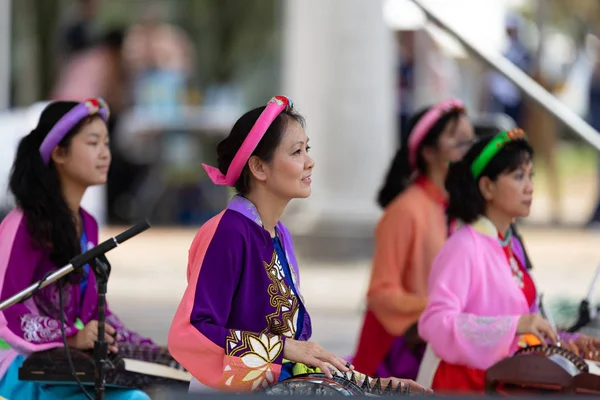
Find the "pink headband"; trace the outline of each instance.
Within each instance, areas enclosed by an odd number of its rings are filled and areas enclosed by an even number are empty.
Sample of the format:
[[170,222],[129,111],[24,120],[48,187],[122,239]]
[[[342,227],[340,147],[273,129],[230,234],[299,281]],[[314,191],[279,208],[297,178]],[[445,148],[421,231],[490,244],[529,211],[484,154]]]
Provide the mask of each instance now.
[[237,152],[228,168],[226,175],[223,175],[219,169],[205,164],[202,164],[209,177],[215,185],[234,187],[250,157],[269,127],[278,115],[283,111],[293,107],[291,100],[284,96],[275,96],[268,102],[266,107],[255,123]]
[[109,110],[107,105],[104,100],[100,99],[89,99],[75,106],[60,119],[53,127],[44,139],[39,149],[40,154],[45,164],[48,165],[50,160],[52,151],[76,124],[86,117],[97,114],[107,123],[109,116]]
[[450,111],[455,109],[464,110],[465,108],[464,103],[457,99],[449,99],[439,103],[434,106],[421,117],[411,132],[408,141],[408,151],[410,164],[413,169],[417,169],[417,152],[420,145],[427,134],[434,125],[438,122],[441,117]]

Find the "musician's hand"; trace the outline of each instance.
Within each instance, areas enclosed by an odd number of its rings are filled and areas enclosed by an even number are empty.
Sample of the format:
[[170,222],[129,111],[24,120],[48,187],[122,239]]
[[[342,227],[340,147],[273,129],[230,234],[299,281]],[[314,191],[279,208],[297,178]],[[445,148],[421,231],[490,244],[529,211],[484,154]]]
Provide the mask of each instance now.
[[594,361],[600,361],[600,339],[591,337],[586,335],[579,335],[576,339],[569,342],[569,349],[582,358]]
[[308,366],[320,368],[323,373],[330,378],[333,377],[329,367],[329,364],[338,369],[339,371],[346,372],[354,368],[348,363],[344,359],[333,354],[327,351],[317,344],[312,342],[299,341],[292,339],[287,339],[285,343],[284,352],[284,358],[290,361],[304,364]]
[[[70,347],[81,350],[88,350],[94,348],[94,343],[98,338],[98,323],[95,319],[86,324],[84,328],[73,335],[67,338],[67,345]],[[116,343],[118,336],[115,329],[109,324],[105,323],[105,339],[109,346],[108,347],[109,351],[116,353],[118,350]]]
[[[422,390],[423,390],[425,394],[433,395],[434,391],[421,385],[412,380],[407,379],[391,378],[381,378],[381,384],[382,390],[386,388],[391,381],[392,385],[392,390],[396,390],[398,384],[401,384],[401,390],[404,390],[407,385],[410,387],[410,393],[417,394]],[[376,381],[372,380],[372,387]]]
[[521,316],[518,322],[517,329],[517,334],[521,335],[524,334],[532,334],[538,338],[543,346],[545,346],[548,340],[554,345],[558,342],[557,334],[553,329],[548,321],[544,319],[541,315],[535,313]]

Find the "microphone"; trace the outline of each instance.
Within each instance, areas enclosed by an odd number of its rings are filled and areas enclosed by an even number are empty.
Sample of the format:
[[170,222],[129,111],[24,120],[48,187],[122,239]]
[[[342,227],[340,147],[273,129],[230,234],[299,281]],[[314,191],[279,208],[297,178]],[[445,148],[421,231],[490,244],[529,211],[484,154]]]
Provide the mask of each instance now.
[[70,273],[75,269],[92,262],[95,258],[108,261],[104,256],[105,253],[113,249],[122,243],[141,233],[150,228],[150,223],[146,220],[137,224],[118,235],[105,241],[97,246],[73,258],[68,265],[62,267],[45,275],[42,279],[26,288],[20,292],[5,300],[0,303],[0,311],[12,305],[23,301],[32,296],[36,292]]
[[102,255],[118,246],[120,244],[145,231],[151,227],[149,223],[146,219],[145,221],[137,224],[125,231],[112,238],[108,239],[89,250],[77,256],[70,260],[70,264],[74,269],[79,268],[87,264],[93,259]]

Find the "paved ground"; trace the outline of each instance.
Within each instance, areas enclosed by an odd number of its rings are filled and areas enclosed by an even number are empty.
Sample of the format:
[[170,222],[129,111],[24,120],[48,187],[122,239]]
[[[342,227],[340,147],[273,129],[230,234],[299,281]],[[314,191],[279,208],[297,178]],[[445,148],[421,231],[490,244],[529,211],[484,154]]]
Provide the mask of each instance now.
[[[186,283],[185,278],[188,248],[195,232],[191,230],[163,230],[154,228],[114,250],[109,255],[113,268],[109,289],[109,301],[111,306],[131,326],[161,342],[166,342],[168,327]],[[303,263],[300,259],[301,267],[302,290],[314,321],[314,339],[328,348],[344,355],[352,352],[360,326],[362,303],[368,279],[369,260],[361,260],[343,265],[328,263]],[[586,295],[589,284],[600,262],[600,231],[586,231],[530,228],[521,228],[527,246],[535,265],[535,277],[538,285],[550,302],[564,297],[577,301]],[[107,237],[120,230],[105,231],[102,237]]]
[[[186,284],[185,275],[187,264],[187,251],[194,234],[194,231],[173,230],[163,231],[153,229],[113,251],[109,255],[113,269],[109,287],[108,297],[110,306],[131,326],[160,342],[166,342],[168,328]],[[368,275],[367,262],[358,262],[353,265],[346,266],[308,264],[302,271],[303,294],[309,304],[315,333],[314,338],[327,348],[344,353],[351,351],[358,333],[360,303]]]

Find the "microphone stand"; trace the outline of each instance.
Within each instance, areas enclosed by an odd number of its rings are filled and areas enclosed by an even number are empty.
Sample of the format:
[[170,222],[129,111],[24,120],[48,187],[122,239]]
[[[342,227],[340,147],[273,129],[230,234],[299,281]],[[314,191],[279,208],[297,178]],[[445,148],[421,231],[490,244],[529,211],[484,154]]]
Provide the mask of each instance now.
[[91,262],[91,266],[94,272],[97,281],[98,295],[97,307],[98,313],[97,319],[98,327],[98,337],[94,344],[94,357],[96,369],[95,378],[95,399],[100,400],[104,400],[105,396],[105,380],[106,370],[111,366],[108,360],[108,344],[105,338],[105,325],[106,303],[107,284],[111,269],[110,264],[104,255],[99,256]]
[[572,327],[568,329],[568,332],[573,333],[577,332],[580,329],[590,323],[595,316],[595,310],[590,306],[592,297],[594,292],[597,281],[600,276],[600,266],[598,266],[595,273],[594,277],[591,282],[586,298],[582,300],[579,306],[578,313],[578,319]]
[[105,339],[105,323],[106,301],[107,283],[111,268],[105,254],[127,240],[150,228],[147,220],[132,227],[118,235],[105,241],[93,248],[73,258],[69,264],[48,275],[25,289],[0,303],[0,311],[5,309],[15,304],[23,302],[33,296],[36,292],[87,264],[91,265],[97,281],[98,295],[98,338],[94,343],[94,356],[96,368],[95,375],[95,400],[104,400],[105,388],[105,370],[108,364],[108,344]]

